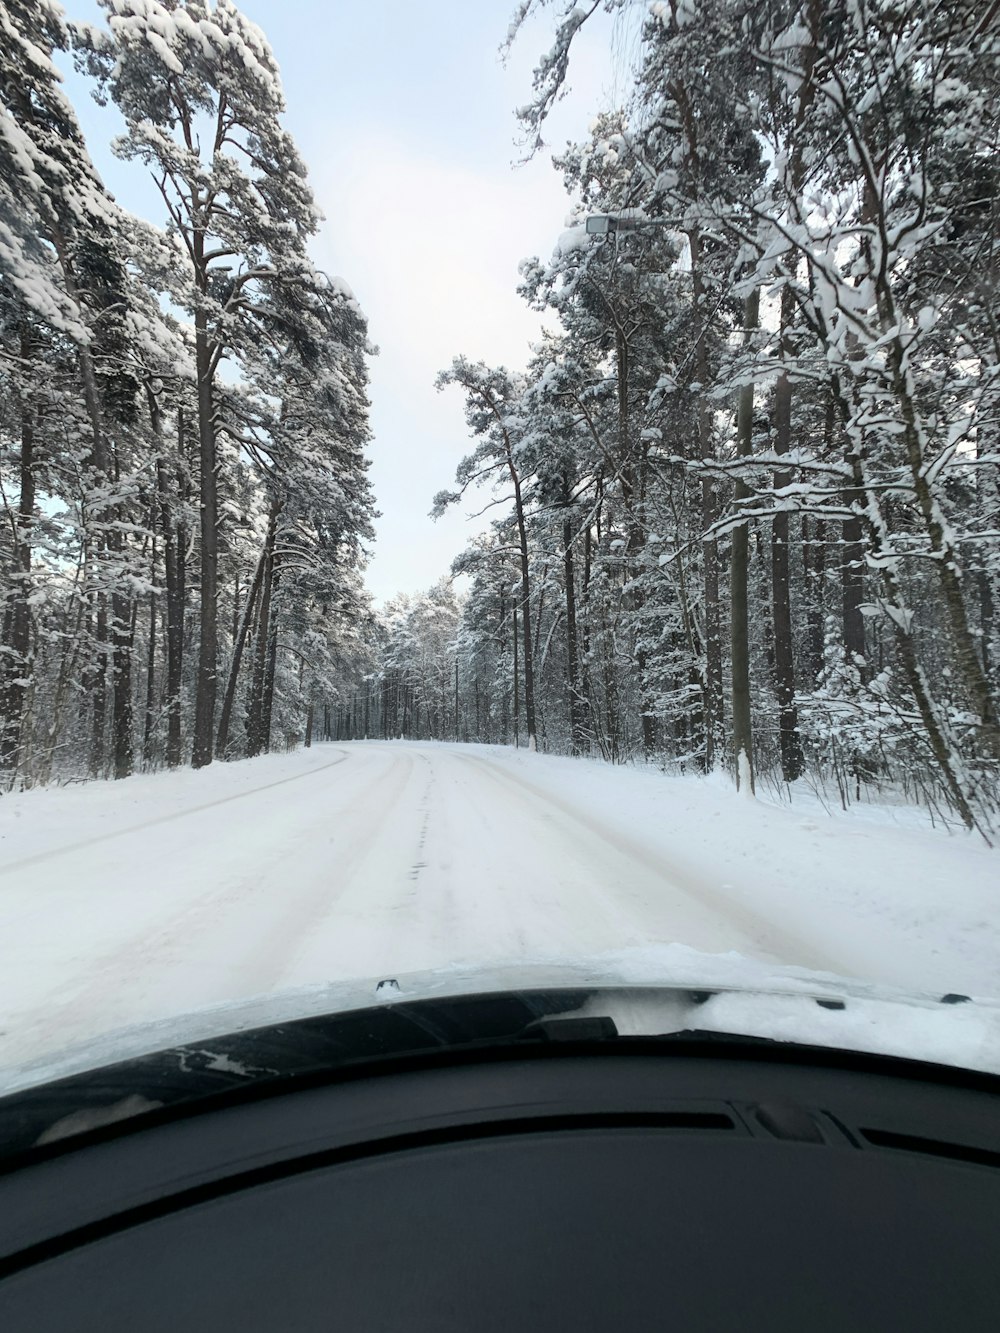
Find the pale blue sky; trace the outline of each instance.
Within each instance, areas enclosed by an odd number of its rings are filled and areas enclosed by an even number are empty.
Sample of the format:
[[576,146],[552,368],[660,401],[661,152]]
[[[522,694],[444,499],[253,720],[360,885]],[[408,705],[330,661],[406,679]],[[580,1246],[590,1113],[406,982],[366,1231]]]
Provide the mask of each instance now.
[[[306,162],[325,222],[313,250],[321,267],[346,279],[358,296],[381,354],[372,364],[372,480],[382,516],[367,583],[378,600],[424,589],[444,574],[475,528],[456,510],[435,524],[427,516],[434,493],[452,483],[455,464],[468,446],[458,391],[436,395],[433,377],[458,353],[520,367],[540,322],[516,297],[517,263],[529,254],[549,255],[565,223],[569,202],[546,154],[523,168],[510,165],[518,157],[514,108],[529,98],[533,60],[551,44],[550,14],[523,33],[506,70],[497,56],[516,0],[380,0],[244,0],[242,8],[266,33],[279,61],[288,108],[287,123]],[[553,146],[584,136],[592,116],[613,98],[624,75],[623,60],[605,26],[586,32],[573,68],[573,94],[560,104],[548,137]],[[121,124],[114,113],[83,102],[75,78],[71,88],[96,164],[122,204],[162,224],[162,206],[140,167],[115,161],[106,145]],[[94,0],[64,0],[69,16],[100,21]]]

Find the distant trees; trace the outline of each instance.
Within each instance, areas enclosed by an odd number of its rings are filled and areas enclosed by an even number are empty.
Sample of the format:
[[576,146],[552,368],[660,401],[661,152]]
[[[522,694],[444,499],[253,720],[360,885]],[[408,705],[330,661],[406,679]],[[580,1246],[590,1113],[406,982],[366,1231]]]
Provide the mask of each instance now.
[[517,644],[517,621],[520,613],[525,720],[528,748],[535,749],[537,735],[534,688],[533,649],[531,626],[532,585],[530,554],[525,516],[526,502],[523,450],[526,442],[522,435],[529,419],[521,414],[520,383],[503,369],[492,370],[481,364],[473,365],[463,358],[456,358],[450,370],[442,373],[437,381],[439,389],[453,383],[464,391],[466,399],[466,417],[471,432],[481,443],[460,465],[458,475],[461,489],[457,492],[442,492],[436,497],[434,513],[439,514],[448,505],[460,499],[467,486],[490,480],[499,474],[511,486],[521,596],[513,610],[515,655]]
[[[573,227],[550,260],[523,265],[522,295],[558,314],[559,330],[534,348],[527,375],[458,362],[443,378],[475,402],[486,384],[504,386],[496,413],[468,416],[477,449],[459,468],[459,487],[497,480],[494,530],[454,564],[473,578],[449,651],[457,655],[462,715],[481,719],[469,734],[511,737],[522,683],[501,624],[513,602],[528,637],[539,744],[621,758],[639,754],[688,767],[838,782],[845,799],[866,783],[891,783],[948,805],[969,825],[987,830],[997,814],[999,764],[996,600],[1000,578],[997,429],[997,344],[991,302],[1000,251],[996,185],[1000,123],[1000,14],[983,6],[718,0],[674,0],[648,7],[629,107],[599,119],[590,137],[556,159],[578,213],[621,219],[604,238]],[[566,75],[575,36],[597,6],[566,6],[521,118],[534,149]],[[505,680],[483,720],[483,655]],[[546,0],[527,0],[516,24]],[[494,467],[508,450],[514,472]],[[628,0],[603,0],[611,14]]]
[[[366,322],[347,287],[315,271],[305,247],[318,219],[301,160],[281,121],[283,103],[275,62],[261,33],[230,3],[108,3],[108,30],[72,26],[49,0],[16,0],[0,13],[0,478],[3,613],[0,667],[0,764],[4,783],[44,781],[56,772],[126,775],[135,764],[208,763],[215,753],[254,753],[309,729],[317,702],[334,700],[368,613],[360,574],[373,511],[362,448],[368,439]],[[105,194],[51,57],[72,47],[100,95],[117,103],[128,128],[116,150],[147,165],[163,199],[165,231],[126,214]]]

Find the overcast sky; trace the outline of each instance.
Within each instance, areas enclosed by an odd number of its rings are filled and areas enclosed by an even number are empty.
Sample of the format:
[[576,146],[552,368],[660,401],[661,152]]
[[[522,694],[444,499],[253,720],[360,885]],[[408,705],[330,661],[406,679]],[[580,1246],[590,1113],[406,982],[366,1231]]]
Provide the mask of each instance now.
[[[516,0],[379,0],[244,0],[242,8],[266,33],[279,63],[288,107],[287,123],[309,168],[314,192],[327,219],[313,248],[319,266],[346,279],[358,297],[381,355],[372,363],[372,481],[381,515],[367,583],[380,602],[398,592],[419,592],[448,572],[451,561],[476,529],[464,516],[485,501],[452,511],[435,524],[427,516],[434,493],[453,482],[455,465],[468,446],[459,391],[434,392],[434,378],[456,353],[521,368],[540,321],[516,296],[518,261],[531,255],[549,256],[571,206],[547,153],[518,168],[514,108],[530,97],[532,65],[551,44],[551,11],[524,31],[505,69],[497,56]],[[623,33],[587,25],[572,67],[572,94],[560,104],[546,137],[554,148],[583,137],[592,118],[621,92]],[[91,105],[74,78],[71,88],[96,165],[122,205],[162,225],[162,208],[140,165],[114,160],[106,145],[121,123],[116,114]],[[99,21],[93,0],[64,0],[69,16]]]

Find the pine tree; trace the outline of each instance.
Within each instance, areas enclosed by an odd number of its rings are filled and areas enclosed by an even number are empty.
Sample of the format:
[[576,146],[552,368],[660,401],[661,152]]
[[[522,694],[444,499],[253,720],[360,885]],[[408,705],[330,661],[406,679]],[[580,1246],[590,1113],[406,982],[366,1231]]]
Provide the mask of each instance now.
[[162,195],[172,234],[180,238],[187,260],[183,283],[171,294],[194,320],[200,500],[200,639],[192,763],[200,767],[213,757],[218,667],[219,457],[217,434],[217,373],[224,358],[245,356],[268,328],[270,290],[298,272],[306,238],[316,229],[317,215],[294,143],[280,123],[284,105],[276,63],[262,33],[227,0],[171,6],[137,2],[107,4],[112,41],[92,41],[89,63],[126,119],[129,130],[118,151],[147,164]]

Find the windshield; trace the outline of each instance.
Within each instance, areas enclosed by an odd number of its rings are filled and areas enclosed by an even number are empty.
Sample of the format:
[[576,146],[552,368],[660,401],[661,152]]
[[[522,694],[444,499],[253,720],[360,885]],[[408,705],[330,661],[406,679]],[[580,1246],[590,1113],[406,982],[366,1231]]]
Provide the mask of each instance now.
[[782,996],[879,998],[841,1027],[845,1045],[997,1068],[993,1000],[1000,996],[1000,452],[1000,345],[996,324],[1000,13],[973,3],[763,0],[496,0],[363,5],[323,0],[0,0],[0,1093],[73,1057],[73,1067],[236,1026],[432,993],[568,984],[713,988],[771,998],[715,1005],[713,1022],[790,1040],[831,1040],[831,1008],[784,1008]]

